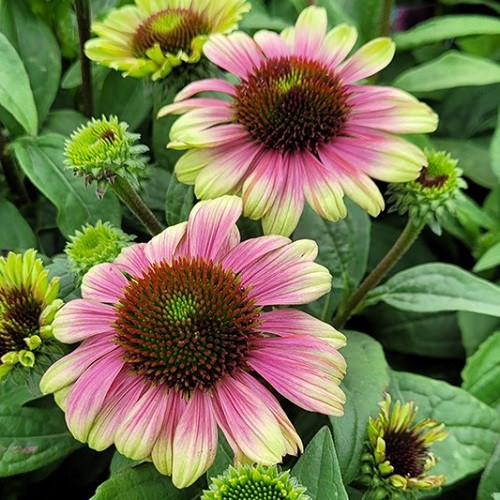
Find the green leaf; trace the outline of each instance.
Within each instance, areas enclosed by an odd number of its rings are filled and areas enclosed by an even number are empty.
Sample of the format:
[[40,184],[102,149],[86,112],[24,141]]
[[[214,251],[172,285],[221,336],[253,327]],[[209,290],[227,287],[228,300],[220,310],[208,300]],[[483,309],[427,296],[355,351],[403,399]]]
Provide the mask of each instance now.
[[399,75],[393,83],[393,85],[409,92],[425,92],[448,89],[463,86],[485,85],[500,82],[500,65],[486,59],[467,55],[454,51],[449,51],[432,61],[408,70]]
[[61,254],[53,257],[52,262],[44,268],[49,271],[49,278],[55,277],[59,277],[59,297],[66,302],[75,298],[80,298],[80,291],[78,283],[76,281],[76,276],[71,271],[70,265],[66,254]]
[[65,168],[63,152],[65,137],[54,134],[33,138],[21,137],[13,143],[14,149],[17,159],[23,170],[32,182],[58,209],[58,225],[62,233],[67,237],[71,235],[85,223],[95,223],[100,219],[104,221],[109,221],[116,226],[120,226],[121,214],[119,202],[114,193],[108,191],[102,200],[98,199],[93,188],[86,189],[82,178],[76,176],[69,170]]
[[442,263],[430,263],[414,267],[403,271],[390,278],[385,284],[374,289],[369,293],[366,300],[368,304],[382,301],[399,309],[420,312],[456,311],[467,311],[496,316],[500,316],[500,287],[490,282],[477,277],[470,273],[456,266]]
[[218,447],[216,456],[214,461],[206,473],[207,482],[210,483],[212,478],[216,477],[221,474],[233,463],[234,454],[232,450],[223,433],[219,429],[218,436]]
[[59,109],[50,112],[40,132],[41,135],[50,134],[59,134],[68,137],[70,136],[72,132],[82,125],[87,123],[88,119],[80,113],[71,109]]
[[491,500],[494,496],[495,493],[500,491],[500,475],[497,473],[500,469],[500,442],[499,442],[482,475],[479,484],[477,492],[477,500]]
[[146,117],[150,112],[152,105],[152,96],[146,94],[144,82],[140,79],[132,78],[123,78],[120,73],[111,70],[106,77],[102,89],[96,99],[96,110],[95,115],[99,115],[103,114],[107,116],[116,115],[120,121],[124,121],[128,123],[132,131],[139,127]]
[[464,351],[461,340],[460,332],[455,312],[421,313],[398,310],[384,304],[381,304],[363,311],[363,316],[368,319],[370,327],[369,332],[388,349],[397,352],[422,356],[452,359],[464,359]]
[[492,453],[500,435],[500,422],[496,411],[475,398],[464,390],[451,385],[445,382],[414,374],[399,372],[393,372],[394,388],[394,399],[397,392],[401,395],[404,401],[414,401],[419,409],[417,419],[430,418],[445,424],[448,437],[443,441],[432,445],[431,450],[440,460],[430,473],[435,474],[443,474],[447,476],[447,486],[452,484],[483,469]]
[[500,7],[496,0],[440,0],[441,3],[449,5],[466,4],[478,5],[482,5],[486,6],[500,14]]
[[[18,380],[19,377],[13,377],[12,372],[0,382],[0,400],[3,405],[7,405],[17,407],[21,406],[27,402],[39,398],[43,396],[39,388],[39,382],[41,377],[36,374],[33,374],[33,370],[30,370],[28,382],[26,379]],[[36,380],[36,384],[31,383]]]
[[159,473],[152,464],[142,464],[135,467],[126,469],[112,476],[98,487],[92,499],[93,500],[135,500],[141,499],[148,500],[187,500],[193,498],[193,487],[182,490],[178,490],[172,483],[170,477],[164,476]]
[[38,124],[42,123],[47,115],[58,91],[61,74],[61,54],[56,38],[49,27],[41,18],[34,15],[25,1],[10,1],[0,0],[0,29],[7,37],[17,51],[26,68],[32,90],[38,114]]
[[396,45],[399,50],[406,50],[452,38],[482,34],[500,34],[500,20],[491,16],[475,15],[449,15],[434,18],[421,23],[407,31],[395,34],[394,39]]
[[500,369],[500,331],[497,331],[484,342],[480,346],[478,350],[469,358],[462,372],[463,383],[462,387],[477,398],[487,404],[497,409],[500,409],[500,395],[499,391]]
[[336,451],[335,449],[330,430],[326,426],[321,429],[318,432],[308,445],[303,454],[292,469],[291,473],[303,486],[307,487],[306,493],[312,498],[316,500],[337,500],[344,499],[348,500],[347,492],[343,483]]
[[486,251],[479,260],[478,260],[473,269],[475,272],[479,272],[487,270],[500,265],[500,241]]
[[166,219],[169,225],[174,225],[180,222],[186,221],[195,201],[193,186],[186,185],[178,181],[175,174],[169,173],[165,171],[165,175],[170,175],[170,181],[166,197],[165,212]]
[[73,439],[65,424],[64,415],[58,408],[29,408],[0,405],[0,477],[6,477],[34,470],[65,456],[83,445]]
[[37,244],[37,239],[32,229],[14,205],[5,199],[0,199],[0,219],[2,222],[2,229],[0,232],[0,249],[23,250],[30,248],[36,248]]
[[490,144],[490,153],[491,159],[492,169],[496,176],[500,182],[500,107],[498,108],[497,123],[496,128]]
[[115,451],[110,464],[110,474],[113,475],[126,471],[127,469],[135,467],[143,463],[143,461],[135,460],[130,459],[121,454],[117,451]]
[[495,331],[500,328],[500,318],[479,314],[469,312],[461,311],[457,315],[463,343],[467,356],[471,355],[476,351],[480,344],[484,341]]
[[37,112],[33,95],[26,70],[21,59],[12,45],[4,35],[0,32],[0,54],[2,54],[2,61],[0,65],[0,105],[4,107],[19,123],[29,134],[35,135],[38,127],[38,119]]
[[389,368],[385,359],[381,345],[375,340],[364,334],[356,332],[347,332],[347,345],[340,352],[345,358],[349,369],[341,385],[347,397],[343,417],[330,417],[340,466],[344,483],[348,484],[358,476],[363,443],[366,437],[368,418],[378,414],[378,403],[383,399],[383,395],[390,382]]

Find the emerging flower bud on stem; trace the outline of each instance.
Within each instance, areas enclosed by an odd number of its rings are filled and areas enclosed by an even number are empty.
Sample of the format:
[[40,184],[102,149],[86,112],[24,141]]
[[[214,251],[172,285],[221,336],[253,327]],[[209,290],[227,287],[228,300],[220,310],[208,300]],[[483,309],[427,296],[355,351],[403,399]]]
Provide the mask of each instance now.
[[395,499],[413,497],[418,490],[424,490],[438,487],[444,484],[446,477],[442,475],[425,475],[437,463],[438,459],[428,451],[428,446],[435,442],[441,441],[446,438],[447,434],[444,430],[444,425],[427,418],[415,424],[413,423],[418,411],[413,402],[402,404],[398,400],[391,409],[391,397],[387,394],[385,400],[379,404],[381,411],[376,419],[369,418],[368,431],[368,440],[366,444],[367,451],[362,457],[362,463],[360,481],[370,488],[365,497],[372,500]]
[[427,224],[437,235],[441,234],[441,222],[446,212],[455,213],[455,204],[461,193],[461,189],[466,188],[468,184],[461,178],[462,172],[457,166],[458,160],[452,159],[449,153],[426,150],[425,152],[428,162],[428,167],[423,167],[419,177],[412,181],[404,183],[389,183],[388,193],[389,197],[388,202],[393,204],[389,211],[396,211],[401,215],[408,212],[410,218],[416,225]]
[[216,478],[213,478],[208,490],[204,490],[201,500],[221,500],[225,499],[238,500],[310,500],[309,496],[305,494],[306,488],[297,483],[296,479],[291,477],[288,471],[280,472],[276,466],[267,467],[258,465],[258,466],[243,465],[236,468],[231,466],[221,475]]
[[76,174],[84,176],[86,185],[97,181],[97,195],[103,197],[108,183],[113,183],[117,176],[125,179],[135,187],[138,187],[138,181],[144,174],[146,157],[142,155],[148,150],[147,146],[136,143],[140,135],[127,132],[128,124],[122,122],[118,122],[118,118],[113,116],[109,118],[102,116],[101,120],[93,118],[85,125],[80,127],[72,133],[70,138],[66,143],[65,149],[66,163]]

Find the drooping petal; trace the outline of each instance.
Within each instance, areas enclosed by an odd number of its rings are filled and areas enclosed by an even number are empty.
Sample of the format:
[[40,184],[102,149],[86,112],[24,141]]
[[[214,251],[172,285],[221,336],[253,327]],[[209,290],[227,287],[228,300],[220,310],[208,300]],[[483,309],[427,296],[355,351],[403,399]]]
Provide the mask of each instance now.
[[161,386],[151,386],[134,405],[129,408],[126,416],[117,428],[115,436],[115,444],[118,451],[127,457],[136,460],[142,460],[149,456],[157,439],[164,421],[167,408],[168,395],[166,388]]
[[311,336],[294,336],[288,337],[260,339],[248,360],[249,365],[271,384],[277,391],[296,404],[310,411],[339,416],[343,414],[342,406],[345,401],[345,395],[337,385],[345,372],[345,362],[340,354],[326,343]]
[[103,263],[93,267],[84,275],[81,287],[82,298],[91,300],[109,303],[117,303],[123,294],[123,291],[127,284],[127,280],[116,265],[108,263]]
[[171,141],[167,146],[173,149],[178,149],[182,150],[192,147],[213,147],[225,144],[231,141],[244,140],[248,135],[247,131],[241,124],[225,124],[212,127],[208,129],[193,131],[189,130],[184,133],[181,140]]
[[197,97],[195,98],[191,98],[184,100],[171,103],[161,108],[157,116],[160,118],[172,114],[180,114],[189,112],[195,110],[220,109],[219,108],[223,109],[227,107],[227,102],[220,99]]
[[377,38],[367,43],[355,52],[351,57],[338,67],[338,73],[344,84],[348,84],[368,77],[376,73],[387,66],[391,61],[395,52],[395,44],[388,38]]
[[178,488],[185,488],[197,480],[210,466],[214,461],[217,450],[217,428],[211,395],[199,391],[194,391],[179,421],[175,432],[173,444],[172,473],[172,482]]
[[241,201],[237,196],[226,196],[212,200],[199,202],[192,210],[188,221],[186,239],[186,253],[192,256],[204,257],[208,259],[217,260],[218,255],[224,255],[235,245],[234,236],[235,224],[239,217],[242,209]]
[[233,376],[227,376],[217,387],[214,392],[214,399],[213,403],[217,421],[225,434],[231,436],[245,455],[254,461],[269,465],[280,462],[282,457],[286,452],[286,443],[277,420],[265,403],[254,391],[253,387],[260,383],[255,380],[250,384]]
[[100,334],[113,332],[112,324],[116,319],[115,309],[112,306],[98,302],[82,299],[75,299],[62,307],[58,312],[52,324],[55,338],[66,343],[74,343]]
[[172,475],[173,446],[174,434],[180,419],[184,412],[187,404],[181,392],[170,391],[168,395],[167,407],[165,411],[164,420],[160,433],[153,447],[151,455],[152,460],[157,469],[163,474],[168,475]]
[[235,92],[235,86],[227,81],[213,78],[215,79],[204,79],[192,82],[182,89],[175,97],[174,102],[182,101],[195,95],[200,92],[210,91],[211,92],[221,92],[233,96]]
[[133,277],[138,277],[142,276],[143,272],[149,268],[150,263],[145,253],[146,243],[137,243],[139,244],[134,244],[128,247],[123,248],[119,256],[115,259],[114,263],[121,271],[126,273]]
[[263,60],[263,57],[253,39],[243,32],[235,32],[228,36],[216,35],[211,36],[209,40],[203,47],[203,52],[208,59],[225,70],[235,74],[241,78],[245,78],[250,71],[256,67],[259,67]]
[[119,353],[114,352],[99,359],[82,374],[75,383],[68,396],[66,404],[66,420],[68,427],[75,438],[82,442],[86,442],[88,437],[89,432],[93,425],[95,419],[106,401],[106,397],[110,388],[123,366],[123,361]]
[[294,309],[278,309],[274,310],[262,312],[260,316],[259,330],[281,336],[310,335],[318,338],[326,342],[332,347],[337,349],[343,347],[346,342],[346,337],[330,325],[302,311]]
[[187,226],[187,222],[182,222],[167,228],[159,234],[155,236],[146,244],[145,253],[150,262],[158,264],[165,261],[170,261],[176,255],[179,244],[186,234]]
[[41,391],[45,394],[56,392],[72,384],[97,360],[110,354],[119,349],[119,346],[106,336],[100,336],[90,339],[84,342],[75,350],[60,359],[48,368],[41,380],[40,386]]

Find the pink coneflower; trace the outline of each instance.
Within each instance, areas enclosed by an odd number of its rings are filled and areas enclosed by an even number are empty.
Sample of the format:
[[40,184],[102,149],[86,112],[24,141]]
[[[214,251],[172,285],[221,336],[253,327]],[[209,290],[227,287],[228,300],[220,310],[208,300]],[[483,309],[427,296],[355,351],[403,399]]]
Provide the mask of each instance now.
[[[403,182],[415,179],[427,161],[419,148],[391,134],[432,132],[437,128],[437,116],[430,108],[403,91],[391,88],[355,84],[385,67],[393,57],[394,45],[389,38],[378,38],[364,45],[348,59],[342,62],[356,43],[356,29],[342,24],[328,32],[326,13],[323,8],[309,7],[301,13],[295,25],[279,34],[262,30],[252,38],[240,31],[225,37],[214,34],[204,47],[204,54],[214,63],[239,78],[237,85],[215,78],[191,83],[177,95],[174,103],[163,108],[158,115],[185,113],[171,127],[169,148],[190,149],[176,164],[176,173],[181,182],[195,185],[195,193],[200,199],[214,198],[225,193],[241,194],[244,202],[244,215],[254,219],[262,219],[264,232],[289,235],[296,226],[306,200],[321,217],[334,221],[345,216],[344,193],[375,217],[384,208],[384,200],[372,178],[390,182]],[[225,99],[191,97],[202,91],[221,92]]]
[[268,306],[308,303],[329,292],[332,278],[326,268],[313,262],[317,253],[317,245],[311,240],[292,241],[283,236],[265,236],[241,242],[235,223],[242,211],[241,200],[234,196],[224,196],[213,201],[201,202],[191,212],[188,222],[170,227],[147,243],[124,248],[116,261],[94,266],[83,279],[81,299],[74,300],[61,309],[54,321],[54,336],[65,343],[84,341],[77,349],[53,365],[42,378],[41,386],[43,393],[54,393],[57,402],[66,412],[67,424],[75,438],[100,451],[114,443],[120,452],[131,459],[151,459],[160,472],[171,475],[177,487],[190,485],[212,465],[217,449],[217,426],[223,431],[235,453],[237,462],[246,459],[267,465],[279,462],[285,454],[295,454],[303,448],[300,439],[288,418],[262,379],[291,401],[307,410],[340,416],[345,398],[338,385],[345,371],[345,361],[336,349],[344,345],[345,337],[330,326],[300,311],[288,308],[272,309]]

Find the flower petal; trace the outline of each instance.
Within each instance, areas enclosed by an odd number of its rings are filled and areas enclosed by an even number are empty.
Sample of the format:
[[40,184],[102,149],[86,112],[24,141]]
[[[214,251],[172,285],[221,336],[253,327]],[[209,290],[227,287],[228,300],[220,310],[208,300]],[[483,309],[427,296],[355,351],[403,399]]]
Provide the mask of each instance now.
[[85,339],[108,332],[112,335],[113,329],[112,324],[116,319],[115,309],[112,306],[98,302],[82,299],[75,299],[66,304],[58,311],[52,324],[55,338],[65,343],[71,343],[78,342]]
[[146,243],[138,243],[122,249],[118,257],[115,259],[114,264],[123,272],[127,273],[131,276],[136,277],[142,276],[144,271],[148,269],[151,264],[145,254]]
[[172,477],[173,484],[178,488],[184,488],[196,481],[210,466],[214,461],[217,450],[217,428],[211,396],[198,390],[193,392],[184,412],[179,421],[175,432],[173,444]]
[[254,461],[268,465],[280,462],[282,457],[286,452],[286,444],[279,424],[272,412],[266,405],[266,401],[261,400],[260,395],[252,388],[260,383],[253,379],[251,384],[245,379],[238,378],[236,373],[236,377],[227,375],[214,391],[214,399],[213,403],[217,421],[225,434],[231,436],[245,455]]
[[180,114],[195,110],[222,109],[226,109],[228,102],[220,99],[212,98],[205,98],[202,97],[198,98],[192,98],[171,103],[161,108],[158,113],[157,117],[159,118],[173,114]]
[[325,62],[331,69],[335,69],[338,64],[342,62],[352,49],[354,47],[357,37],[357,32],[355,28],[349,25],[341,24],[328,32],[322,44],[317,57]]
[[342,407],[346,397],[338,385],[345,372],[345,362],[340,354],[326,343],[311,336],[289,337],[259,339],[247,363],[274,387],[279,392],[291,401],[305,409],[330,415],[340,416],[344,413]]
[[118,267],[113,264],[107,263],[102,263],[91,268],[83,278],[81,289],[82,298],[109,303],[117,303],[123,295],[123,292],[128,282],[126,278],[121,272]]
[[346,343],[346,337],[330,325],[302,311],[295,309],[278,309],[274,310],[262,312],[260,316],[259,330],[284,337],[298,335],[310,335],[328,343],[332,347],[337,349],[343,347]]
[[174,102],[182,101],[200,92],[221,92],[229,95],[234,96],[235,92],[235,86],[229,82],[219,79],[211,78],[213,79],[204,79],[192,82],[185,87],[178,93],[174,99]]
[[327,26],[327,17],[326,10],[321,7],[311,6],[301,11],[295,25],[295,42],[294,53],[305,58],[316,59],[325,37]]
[[248,137],[248,131],[240,124],[225,124],[212,127],[204,130],[186,131],[183,135],[181,140],[171,141],[167,146],[173,149],[179,149],[181,150],[193,147],[212,147],[222,145],[232,141],[236,141],[244,139]]
[[291,52],[289,48],[281,37],[276,33],[271,31],[265,30],[261,30],[254,34],[254,39],[267,58],[278,58],[290,56]]
[[187,222],[183,222],[178,224],[168,227],[159,234],[155,236],[146,244],[145,253],[150,262],[159,264],[165,261],[170,261],[176,255],[179,244],[186,234],[187,226]]
[[387,66],[391,61],[395,52],[395,44],[388,38],[381,37],[373,40],[365,44],[346,61],[338,67],[338,73],[344,84],[348,84],[368,77],[376,73]]
[[186,184],[194,184],[196,179],[199,174],[205,167],[213,162],[215,148],[206,148],[201,149],[192,149],[187,151],[177,162],[175,166],[175,173],[179,181]]

